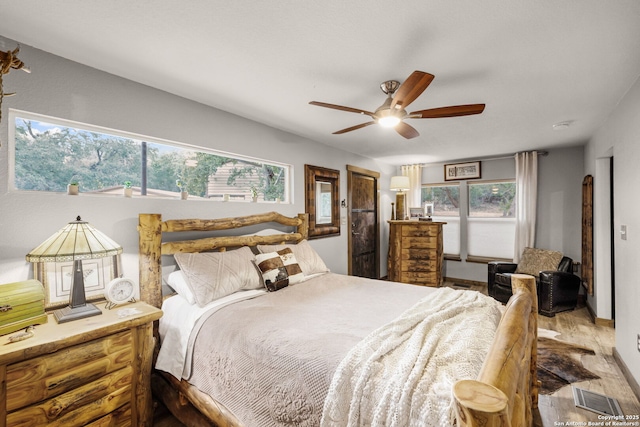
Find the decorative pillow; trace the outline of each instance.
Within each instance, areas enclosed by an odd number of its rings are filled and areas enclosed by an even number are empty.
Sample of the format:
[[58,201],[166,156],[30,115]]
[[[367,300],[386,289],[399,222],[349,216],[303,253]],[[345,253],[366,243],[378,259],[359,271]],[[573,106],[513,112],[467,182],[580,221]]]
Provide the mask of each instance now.
[[290,248],[285,248],[279,251],[255,255],[255,264],[261,272],[265,287],[271,292],[284,288],[290,284],[294,284],[300,282],[304,279],[304,275],[297,261],[295,256]]
[[184,273],[186,281],[194,296],[197,305],[202,307],[214,300],[241,290],[258,289],[262,287],[260,277],[252,263],[254,256],[250,248],[244,247],[236,250],[221,252],[193,253],[178,253],[173,256]]
[[177,293],[187,300],[191,305],[196,303],[195,297],[192,291],[187,282],[184,272],[181,270],[177,270],[171,273],[170,273],[167,279],[167,284]]
[[330,272],[329,270],[321,258],[308,242],[307,240],[303,240],[297,244],[273,245],[257,245],[258,251],[262,253],[266,253],[281,250],[285,248],[290,248],[295,256],[299,264],[301,269],[305,276],[309,276],[313,274]]
[[515,273],[526,274],[532,275],[538,277],[540,271],[556,271],[563,256],[561,252],[526,247],[524,250],[521,258],[517,266]]

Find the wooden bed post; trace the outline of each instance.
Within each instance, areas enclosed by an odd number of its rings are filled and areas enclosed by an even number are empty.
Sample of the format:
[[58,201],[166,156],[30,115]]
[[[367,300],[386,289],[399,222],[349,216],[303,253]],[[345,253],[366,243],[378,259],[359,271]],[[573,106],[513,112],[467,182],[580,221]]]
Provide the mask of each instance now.
[[504,312],[491,348],[476,380],[462,380],[452,386],[458,425],[462,427],[519,427],[532,426],[533,420],[532,408],[537,407],[539,382],[537,378],[537,298],[535,278],[529,275],[513,274],[511,278],[513,294]]
[[161,286],[155,286],[162,283],[161,256],[162,219],[160,214],[139,214],[139,223],[138,227],[139,237],[139,275],[140,297],[141,300],[157,308],[161,308],[162,302],[162,293]]
[[302,221],[300,225],[298,227],[297,232],[301,234],[302,235],[302,239],[308,239],[309,235],[308,230],[309,232],[309,215],[306,213],[300,213],[299,215],[298,213],[298,218]]

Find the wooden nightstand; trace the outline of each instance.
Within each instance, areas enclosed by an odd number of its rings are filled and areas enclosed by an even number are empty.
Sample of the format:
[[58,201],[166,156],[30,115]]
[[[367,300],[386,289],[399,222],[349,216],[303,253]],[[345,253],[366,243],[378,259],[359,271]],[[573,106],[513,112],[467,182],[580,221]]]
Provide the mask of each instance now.
[[[105,426],[152,426],[152,406],[150,386],[151,365],[154,342],[152,333],[154,320],[161,318],[162,311],[141,302],[119,306],[111,310],[106,310],[102,302],[98,306],[104,314],[59,325],[51,315],[47,324],[36,326],[34,336],[26,340],[8,344],[8,338],[11,334],[0,337],[0,427],[16,425]],[[123,316],[125,310],[135,309],[136,313]]]

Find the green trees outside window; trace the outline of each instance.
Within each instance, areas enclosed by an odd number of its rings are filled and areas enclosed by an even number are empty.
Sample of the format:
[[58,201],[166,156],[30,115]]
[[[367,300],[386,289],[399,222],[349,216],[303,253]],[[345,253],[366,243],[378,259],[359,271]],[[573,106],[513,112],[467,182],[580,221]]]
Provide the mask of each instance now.
[[79,129],[35,120],[15,117],[15,188],[21,190],[64,192],[71,181],[79,182],[82,192],[107,192],[110,188],[121,187],[126,181],[143,195],[166,196],[183,191],[202,198],[221,198],[225,194],[236,194],[236,199],[244,197],[251,200],[251,189],[256,189],[261,200],[270,201],[281,200],[286,202],[285,187],[288,169],[286,165],[269,164],[244,158],[218,154],[170,145]]

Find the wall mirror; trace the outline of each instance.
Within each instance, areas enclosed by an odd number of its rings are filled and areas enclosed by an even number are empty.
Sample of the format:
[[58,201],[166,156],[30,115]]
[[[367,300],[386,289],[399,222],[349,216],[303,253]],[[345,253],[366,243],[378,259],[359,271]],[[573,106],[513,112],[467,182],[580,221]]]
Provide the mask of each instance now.
[[340,234],[339,185],[340,171],[311,165],[305,165],[305,210],[309,217],[309,239],[332,236]]

